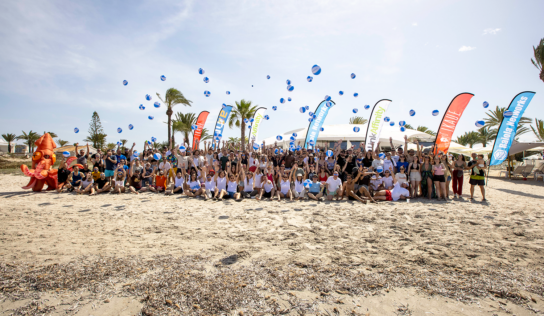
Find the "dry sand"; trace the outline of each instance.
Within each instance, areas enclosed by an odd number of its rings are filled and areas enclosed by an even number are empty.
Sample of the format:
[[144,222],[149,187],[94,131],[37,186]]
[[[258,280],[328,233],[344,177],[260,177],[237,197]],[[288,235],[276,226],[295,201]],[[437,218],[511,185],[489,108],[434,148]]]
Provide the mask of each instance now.
[[464,199],[442,202],[413,199],[409,202],[387,202],[365,205],[349,202],[258,202],[253,200],[218,202],[149,193],[89,196],[24,191],[28,177],[0,174],[0,315],[22,314],[86,315],[236,314],[305,313],[311,314],[406,315],[544,315],[544,241],[543,182],[491,178],[487,189],[487,203],[480,202],[480,192],[476,189],[476,202],[468,200],[468,182],[464,187]]

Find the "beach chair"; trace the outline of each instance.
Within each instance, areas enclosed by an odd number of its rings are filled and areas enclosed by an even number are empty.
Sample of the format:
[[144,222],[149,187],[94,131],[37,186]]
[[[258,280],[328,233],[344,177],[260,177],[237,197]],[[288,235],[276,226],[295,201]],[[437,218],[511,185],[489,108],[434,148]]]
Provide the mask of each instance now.
[[523,178],[527,178],[528,175],[531,174],[532,170],[534,169],[534,165],[526,165],[524,169],[521,173],[523,177]]
[[511,174],[512,177],[522,176],[522,173],[526,166],[517,166]]
[[544,181],[544,163],[537,168],[533,171],[533,175],[536,182],[539,177],[542,177]]

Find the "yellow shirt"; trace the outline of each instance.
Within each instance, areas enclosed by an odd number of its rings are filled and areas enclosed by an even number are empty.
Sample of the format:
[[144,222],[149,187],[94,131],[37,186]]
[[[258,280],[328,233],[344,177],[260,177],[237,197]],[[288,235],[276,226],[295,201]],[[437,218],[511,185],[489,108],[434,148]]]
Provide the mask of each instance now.
[[93,178],[95,181],[99,179],[101,174],[101,172],[99,171],[93,171],[92,174]]

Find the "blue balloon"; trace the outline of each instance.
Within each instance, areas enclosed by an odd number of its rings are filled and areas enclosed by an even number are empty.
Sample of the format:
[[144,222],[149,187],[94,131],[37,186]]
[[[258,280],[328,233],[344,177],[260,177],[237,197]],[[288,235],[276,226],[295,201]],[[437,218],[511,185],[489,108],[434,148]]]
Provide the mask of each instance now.
[[354,93],[354,97],[358,97],[358,93]]
[[390,121],[390,126],[394,126],[395,124],[395,122],[394,121]]
[[182,145],[179,147],[179,149],[181,152],[185,152],[186,151],[186,147]]
[[275,154],[278,154],[279,153],[279,149],[277,147],[274,151]]
[[314,65],[311,70],[314,75],[319,75],[321,72],[321,67],[317,65]]
[[312,183],[312,181],[308,179],[306,179],[303,183],[304,187],[306,188],[310,188],[310,186]]
[[207,83],[209,82],[209,78],[208,77],[204,77],[203,80],[206,84]]
[[292,145],[289,147],[290,151],[295,151],[295,147],[296,146]]
[[290,146],[294,146],[295,145],[294,141],[290,141],[289,144]]
[[309,106],[307,104],[305,107],[306,110],[309,110]]
[[152,99],[151,95],[147,94],[145,97],[147,101],[150,101]]
[[378,166],[376,170],[378,173],[382,173],[383,171],[383,167],[382,166]]
[[302,107],[298,110],[302,113],[305,113],[306,111],[305,107]]
[[357,107],[356,109],[355,107],[352,111],[353,113],[357,113],[358,111]]
[[291,84],[291,81],[290,80],[286,80],[286,84],[289,85]]
[[400,127],[405,126],[406,122],[404,121],[399,121],[399,126],[402,126]]
[[487,101],[484,101],[483,104],[483,108],[488,108],[489,104]]
[[308,120],[310,123],[313,122],[313,118],[309,118]]
[[254,118],[252,118],[248,121],[251,123],[255,122],[254,121]]
[[476,121],[475,125],[479,128],[484,126],[485,125],[485,121],[481,120],[480,121]]
[[201,68],[199,68],[198,72],[200,73],[198,74],[202,74],[201,75],[205,73],[205,71]]
[[307,80],[308,82],[312,82],[313,81],[313,77],[309,76],[308,75]]
[[157,139],[155,137],[151,137],[151,140],[152,142],[156,142]]
[[248,125],[248,129],[251,129],[251,125]]
[[308,114],[309,116],[313,116],[315,114],[313,112],[309,112]]
[[294,90],[294,86],[290,85],[288,85],[287,88],[288,91],[291,92]]
[[248,118],[244,119],[244,123],[246,123],[246,124],[250,121],[247,119]]
[[154,105],[155,108],[159,108],[160,107],[160,103],[159,102],[155,102]]
[[222,105],[222,108],[225,108],[227,106],[224,102]]
[[276,111],[277,110],[277,106],[272,106],[273,111]]
[[284,98],[280,98],[280,103],[284,104],[285,103],[285,99]]
[[70,157],[71,153],[70,155],[70,152],[66,151],[63,152],[63,157],[68,158],[66,157]]
[[330,101],[331,99],[332,98],[328,95],[325,95],[324,100],[326,101]]
[[290,136],[290,140],[293,141],[297,140],[296,139],[296,137],[294,136]]
[[328,150],[326,153],[327,158],[328,157],[332,157],[334,154],[332,150]]
[[297,137],[299,135],[297,133],[293,133],[292,136]]
[[385,156],[387,156],[383,153],[379,153],[379,155],[378,155],[380,159],[385,159]]
[[287,99],[289,102],[292,101],[291,97],[287,97],[289,98]]
[[269,120],[271,118],[267,115],[265,115],[264,118],[265,120]]
[[365,105],[364,108],[366,110],[368,110],[370,107],[370,105]]
[[400,131],[403,132],[405,132],[406,129],[403,125],[401,128],[400,126]]
[[297,146],[296,149],[298,151],[302,150],[301,149],[301,146]]
[[76,126],[76,128],[74,128],[74,132],[77,133],[79,132],[79,130]]
[[229,95],[230,95],[230,91],[226,91],[226,94]]
[[433,110],[432,113],[433,116],[438,116],[439,115],[439,111],[437,110]]
[[334,103],[330,101],[328,101],[327,103],[326,101],[326,106],[330,108],[331,107],[335,104]]
[[279,141],[280,141],[284,138],[283,137],[279,135],[275,138]]
[[355,132],[359,132],[360,130],[360,128],[358,127],[354,127],[353,130]]
[[313,114],[312,117],[314,119],[316,119],[317,115],[315,114]]
[[129,130],[133,130],[134,126],[131,124],[128,125]]
[[145,110],[145,108],[142,103],[139,107],[140,110]]
[[355,79],[356,76],[353,72],[351,75],[351,79]]
[[270,79],[271,78],[270,75],[267,75],[267,79]]
[[414,111],[413,109],[409,111],[409,115],[412,116],[414,116],[416,114],[415,109]]
[[165,81],[166,79],[167,78],[163,75],[160,77],[161,81]]
[[385,118],[384,116],[384,121],[387,122],[391,121],[390,120],[390,118],[386,116]]
[[147,141],[148,146],[149,145],[151,145],[153,144],[149,141]]
[[325,128],[321,127],[320,131],[324,131],[324,129]]
[[128,85],[128,81],[127,80],[123,80],[123,85],[126,85],[124,86]]
[[508,110],[506,110],[503,114],[504,117],[508,118],[512,116],[513,116],[513,112]]
[[198,129],[198,125],[194,124],[191,126],[191,127],[193,131],[197,130]]
[[256,150],[260,149],[259,148],[259,145],[255,143],[253,145],[253,149]]
[[314,140],[311,140],[307,143],[311,146],[315,145],[314,144]]
[[160,160],[162,157],[162,155],[158,153],[155,153],[153,156],[154,159],[156,160]]
[[154,116],[148,116],[149,121],[150,120],[153,120],[154,118]]
[[209,92],[211,91],[205,90],[204,93],[205,96],[208,97],[209,97],[211,93]]

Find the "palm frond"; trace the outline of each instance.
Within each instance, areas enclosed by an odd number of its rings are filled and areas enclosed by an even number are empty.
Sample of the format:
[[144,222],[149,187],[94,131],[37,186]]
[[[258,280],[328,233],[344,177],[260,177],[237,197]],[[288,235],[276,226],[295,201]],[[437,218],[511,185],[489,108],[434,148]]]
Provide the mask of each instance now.
[[355,117],[351,117],[349,121],[349,124],[365,124],[369,121],[368,120],[360,116],[353,116]]

